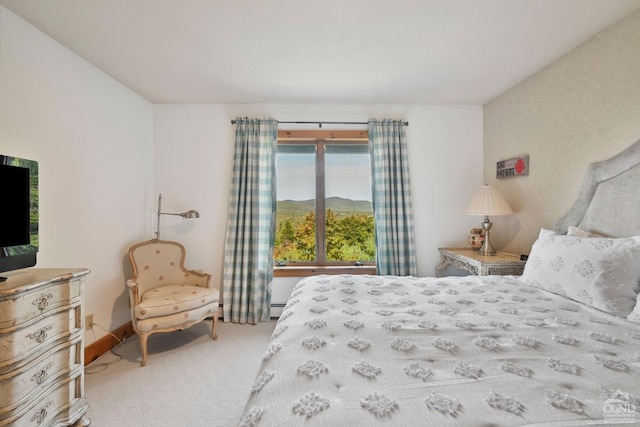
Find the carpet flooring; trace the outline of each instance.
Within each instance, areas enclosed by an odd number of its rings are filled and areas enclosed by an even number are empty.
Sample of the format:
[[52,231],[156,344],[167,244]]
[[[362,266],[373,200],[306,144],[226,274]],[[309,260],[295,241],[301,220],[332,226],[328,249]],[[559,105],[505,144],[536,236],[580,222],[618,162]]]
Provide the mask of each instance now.
[[206,321],[183,331],[152,335],[148,341],[148,356],[145,368],[140,366],[141,353],[138,339],[135,335],[113,349],[121,358],[110,352],[104,355],[85,368],[85,393],[89,405],[88,416],[91,420],[91,427],[155,427],[172,426],[195,427],[203,426],[216,427],[227,427],[236,426],[247,399],[266,347],[276,322],[272,320],[254,325],[243,325],[218,322],[218,341],[211,340],[210,330],[211,322]]

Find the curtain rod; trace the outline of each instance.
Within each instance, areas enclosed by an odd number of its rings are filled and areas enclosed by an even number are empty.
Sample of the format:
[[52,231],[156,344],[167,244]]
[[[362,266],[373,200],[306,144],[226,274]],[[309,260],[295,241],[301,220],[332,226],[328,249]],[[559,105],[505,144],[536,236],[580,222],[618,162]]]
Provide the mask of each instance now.
[[[351,121],[353,122],[343,121],[276,121],[280,124],[318,124],[319,128],[321,128],[323,124],[329,124],[350,125],[367,125],[369,122],[359,122]],[[235,119],[231,119],[231,124],[236,124],[237,121]],[[401,121],[406,126],[410,125],[408,121]]]

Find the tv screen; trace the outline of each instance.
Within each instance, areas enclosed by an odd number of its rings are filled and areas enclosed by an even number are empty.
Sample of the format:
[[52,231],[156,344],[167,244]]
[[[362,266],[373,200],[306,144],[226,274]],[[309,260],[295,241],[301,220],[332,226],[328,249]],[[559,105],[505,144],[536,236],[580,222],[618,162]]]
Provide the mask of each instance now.
[[19,269],[33,266],[36,262],[36,255],[39,246],[38,241],[38,165],[36,161],[9,156],[0,156],[0,209],[2,213],[0,221],[0,272]]

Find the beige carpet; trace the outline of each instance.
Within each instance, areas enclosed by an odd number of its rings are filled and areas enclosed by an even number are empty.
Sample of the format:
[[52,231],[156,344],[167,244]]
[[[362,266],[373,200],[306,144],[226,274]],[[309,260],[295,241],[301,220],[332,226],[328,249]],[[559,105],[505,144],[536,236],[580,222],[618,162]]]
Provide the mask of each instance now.
[[172,333],[152,335],[149,339],[147,366],[140,367],[140,348],[137,336],[132,337],[114,350],[123,357],[120,361],[113,353],[108,353],[86,367],[85,390],[89,406],[88,414],[92,427],[199,426],[219,427],[236,426],[247,399],[269,338],[275,326],[275,321],[265,322],[254,326],[218,322],[218,341],[212,341],[210,334],[210,320],[185,330]]

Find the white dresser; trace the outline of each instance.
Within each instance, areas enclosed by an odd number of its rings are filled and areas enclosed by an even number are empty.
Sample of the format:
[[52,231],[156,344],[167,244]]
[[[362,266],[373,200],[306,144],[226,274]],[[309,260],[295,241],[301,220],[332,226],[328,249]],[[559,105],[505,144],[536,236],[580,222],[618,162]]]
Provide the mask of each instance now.
[[32,427],[68,425],[86,426],[90,421],[85,417],[88,407],[84,394],[83,297],[83,284],[89,269],[43,269],[31,268],[1,274],[9,279],[0,283],[0,426]]

